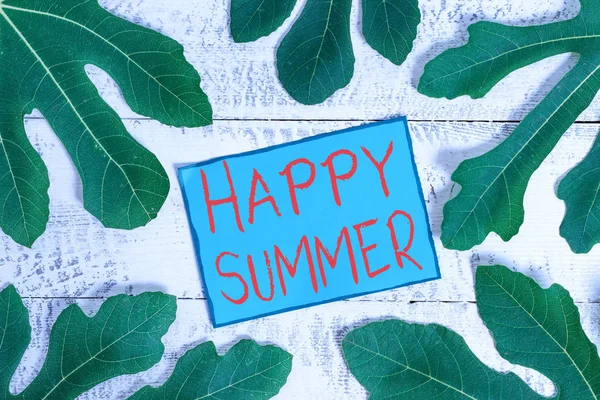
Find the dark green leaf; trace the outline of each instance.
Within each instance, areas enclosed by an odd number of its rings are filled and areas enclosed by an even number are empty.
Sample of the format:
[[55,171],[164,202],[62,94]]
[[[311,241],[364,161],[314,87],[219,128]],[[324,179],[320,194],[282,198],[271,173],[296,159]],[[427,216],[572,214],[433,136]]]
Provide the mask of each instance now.
[[[176,301],[174,297],[159,293],[145,293],[138,296],[121,295],[108,298],[93,317],[87,317],[77,305],[70,306],[60,314],[51,331],[47,357],[39,373],[30,385],[22,392],[16,396],[8,395],[6,399],[42,400],[63,400],[74,399],[100,383],[120,375],[137,373],[149,369],[161,359],[164,349],[161,339],[175,319]],[[9,313],[8,328],[4,332],[14,345],[8,348],[8,355],[15,358],[17,364],[29,339],[29,326],[23,319],[27,320],[27,314],[19,298],[10,298],[17,311]],[[8,385],[14,370],[9,363],[9,368],[0,368],[0,393],[8,393]],[[2,293],[3,300],[16,295],[14,289],[10,287]],[[6,306],[2,303],[0,313],[4,311]]]
[[370,399],[413,399],[417,400],[438,398],[443,399],[536,399],[544,397],[538,395],[513,373],[503,374],[490,369],[477,358],[459,335],[439,325],[430,325],[410,324],[396,319],[372,323],[352,331],[343,339],[342,346],[346,361],[352,373],[370,393]]
[[[136,373],[147,370],[161,359],[164,349],[161,339],[175,319],[176,309],[176,297],[158,293],[144,293],[135,297],[123,295],[108,298],[93,317],[87,317],[77,305],[71,305],[60,314],[51,331],[47,357],[39,373],[30,385],[18,395],[12,395],[9,390],[10,381],[31,339],[31,329],[28,319],[28,313],[14,287],[10,286],[0,292],[0,400],[22,399],[27,400],[72,400],[101,383],[117,376]],[[158,388],[147,386],[136,392],[130,399],[167,399],[194,400],[202,398],[221,399],[268,399],[276,395],[286,382],[292,366],[292,355],[275,346],[261,346],[250,340],[242,340],[231,348],[224,356],[219,356],[212,342],[204,343],[189,351],[179,360],[171,376],[164,385]]]
[[42,235],[45,230],[49,217],[49,203],[48,190],[50,184],[46,167],[39,155],[31,145],[26,136],[22,116],[12,116],[5,112],[0,112],[0,203],[7,206],[0,210],[0,228],[18,243],[30,247],[38,237]]
[[289,17],[295,5],[296,0],[232,0],[230,14],[230,28],[234,41],[239,43],[254,41],[262,37],[269,35],[282,25],[285,20]]
[[250,340],[242,340],[235,345],[222,357],[218,356],[214,344],[210,342],[204,343],[189,351],[179,360],[172,375],[163,386],[158,388],[144,387],[129,399],[133,400],[179,399],[183,400],[208,399],[268,399],[276,395],[286,382],[292,366],[292,356],[283,350],[273,346],[261,346]]
[[[287,92],[298,102],[309,105],[321,103],[332,95],[338,90],[347,86],[353,76],[355,60],[351,42],[349,22],[352,2],[348,0],[307,0],[306,6],[278,48],[277,63],[279,78]],[[374,49],[394,63],[398,65],[403,63],[412,49],[421,15],[418,6],[418,0],[362,0],[363,32],[367,41]],[[291,13],[296,2],[292,0],[231,0],[230,25],[233,38],[237,42],[252,41],[270,34],[278,28]]]
[[401,65],[412,50],[414,41],[417,35],[417,28],[421,19],[418,0],[362,0],[362,12],[363,16],[362,27],[366,41],[377,51],[396,65]]
[[[514,374],[502,374],[490,369],[477,359],[460,336],[442,326],[411,324],[396,320],[370,323],[350,332],[342,341],[344,355],[352,373],[370,392],[372,399],[428,399],[432,398],[455,399],[543,399]],[[566,290],[556,284],[544,290],[532,279],[501,266],[478,267],[476,274],[476,296],[480,315],[492,333],[499,353],[510,362],[537,370],[552,380],[559,390],[556,399],[594,400],[600,398],[600,358],[596,347],[584,333],[577,308]]]
[[600,358],[596,347],[585,334],[581,325],[579,312],[567,290],[556,283],[547,289],[543,289],[532,279],[501,266],[478,267],[476,274],[476,294],[479,311],[483,320],[492,333],[499,353],[512,363],[535,369],[550,378],[558,388],[559,399],[600,399]]
[[565,238],[575,253],[588,253],[594,245],[600,242],[600,167],[600,137],[595,142],[591,151],[579,165],[569,172],[559,185],[557,194],[559,198],[566,202],[566,214],[560,229],[561,236]]
[[184,57],[182,47],[176,42],[158,33],[118,18],[101,8],[96,1],[64,0],[5,0],[0,3],[0,69],[1,73],[0,102],[0,201],[3,205],[0,211],[0,227],[16,241],[29,247],[44,230],[48,218],[47,173],[39,156],[27,141],[23,126],[24,115],[38,108],[67,149],[82,179],[84,206],[107,227],[129,229],[144,225],[154,218],[164,202],[169,190],[168,178],[157,158],[134,140],[128,133],[117,115],[101,98],[84,71],[85,64],[95,65],[110,74],[118,82],[126,100],[135,112],[158,120],[169,125],[194,127],[210,124],[212,112],[206,96],[199,87],[200,77]]
[[337,90],[346,86],[352,78],[355,60],[350,36],[349,25],[351,6],[351,0],[308,0],[306,5],[300,16],[280,45],[277,54],[277,66],[281,82],[290,95],[299,102],[305,104],[317,104],[323,102]]
[[0,400],[6,400],[12,398],[9,390],[10,380],[16,369],[31,339],[31,328],[29,323],[28,312],[23,303],[14,286],[11,285],[0,292]]
[[562,135],[589,105],[600,88],[600,23],[597,1],[587,0],[582,2],[581,14],[572,20],[534,27],[514,27],[486,22],[476,23],[469,28],[469,42],[465,46],[447,51],[426,65],[418,90],[428,96],[453,98],[465,94],[475,98],[482,97],[498,82],[514,70],[557,54],[572,52],[580,54],[579,62],[531,113],[523,121],[505,141],[489,153],[462,163],[451,178],[462,186],[460,194],[445,205],[442,229],[442,241],[446,247],[465,250],[483,242],[490,232],[497,232],[503,240],[508,240],[518,233],[524,219],[523,198],[530,177],[554,147]]

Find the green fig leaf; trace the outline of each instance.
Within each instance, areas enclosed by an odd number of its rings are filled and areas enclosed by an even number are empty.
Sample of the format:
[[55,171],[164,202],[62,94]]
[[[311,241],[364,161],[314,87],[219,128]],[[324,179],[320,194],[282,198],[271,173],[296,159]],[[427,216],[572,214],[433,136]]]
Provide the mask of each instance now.
[[[145,371],[160,361],[165,350],[161,340],[175,319],[176,311],[176,298],[162,293],[146,293],[136,296],[120,295],[108,298],[93,317],[87,317],[77,305],[71,305],[60,314],[51,331],[47,357],[40,371],[31,384],[14,396],[9,389],[11,379],[31,339],[31,328],[27,311],[14,286],[9,286],[0,292],[0,400],[73,400],[99,384],[117,376]],[[193,400],[201,398],[242,400],[247,399],[269,399],[277,394],[286,382],[292,366],[292,355],[275,346],[262,346],[250,340],[241,340],[223,356],[219,356],[212,342],[203,343],[186,353],[178,362],[171,376],[164,385],[157,388],[143,387],[130,398],[135,400],[168,399]]]
[[230,17],[230,29],[234,41],[238,43],[251,42],[265,36],[269,35],[282,25],[285,20],[290,16],[296,3],[296,0],[231,0]]
[[[544,399],[513,373],[503,374],[489,368],[478,359],[459,335],[442,326],[413,324],[397,320],[388,320],[368,324],[350,332],[342,341],[344,356],[352,373],[369,392],[372,400],[393,398],[412,399],[436,398],[453,399]],[[578,310],[568,292],[556,284],[544,290],[533,280],[520,273],[513,272],[502,266],[487,266],[476,269],[476,289],[477,305],[482,319],[493,335],[499,354],[510,362],[539,371],[553,381],[557,389],[556,399],[596,400],[600,395],[600,357],[597,349],[583,331]]]
[[280,81],[291,96],[300,103],[311,105],[321,103],[339,89],[345,87],[351,80],[354,70],[354,64],[355,60],[350,35],[349,25],[351,6],[351,0],[308,0],[307,4],[302,13],[282,42],[277,51],[277,65]]
[[9,388],[12,375],[14,374],[22,358],[31,339],[31,329],[28,312],[14,286],[10,285],[0,292],[0,400],[7,400],[12,398]]
[[418,0],[362,0],[362,23],[363,35],[370,46],[396,65],[401,65],[412,50],[414,42],[417,36],[417,28],[421,20],[421,14],[419,8]]
[[[300,15],[282,41],[277,50],[277,68],[280,81],[291,97],[302,104],[311,105],[322,103],[337,91],[347,86],[351,80],[354,73],[355,59],[350,34],[350,26],[351,0],[308,0]],[[364,37],[371,47],[395,64],[400,65],[405,61],[413,46],[421,16],[417,0],[362,0],[362,23]],[[261,0],[231,0],[230,29],[235,42],[248,42],[270,34],[280,27],[290,15],[296,3],[292,0],[271,1]]]
[[219,356],[216,351],[215,345],[211,342],[204,343],[189,351],[179,360],[172,375],[163,386],[156,388],[148,386],[141,389],[132,396],[129,400],[147,400],[170,399],[190,400],[201,399],[269,399],[277,394],[285,384],[292,367],[292,356],[280,348],[273,346],[261,346],[250,340],[242,340],[236,344],[223,356]]
[[77,305],[71,305],[60,314],[52,328],[46,359],[38,375],[20,394],[12,395],[9,391],[10,380],[29,342],[31,330],[26,309],[13,287],[9,286],[0,293],[0,319],[5,325],[0,342],[0,361],[7,360],[0,370],[0,394],[4,395],[3,399],[61,400],[74,399],[104,381],[126,374],[134,374],[148,369],[161,360],[164,349],[161,339],[175,319],[176,309],[175,297],[159,293],[146,293],[136,296],[119,295],[107,299],[93,317],[87,317]]
[[100,7],[97,1],[61,0],[2,0],[0,4],[0,69],[2,73],[0,93],[0,224],[2,230],[20,244],[30,246],[44,232],[49,213],[47,193],[49,182],[45,166],[25,135],[24,116],[36,109],[40,111],[64,145],[75,165],[83,183],[83,199],[85,208],[109,228],[131,229],[143,226],[156,217],[169,191],[169,179],[157,158],[137,142],[126,130],[118,115],[102,100],[83,68],[88,64],[104,69],[118,83],[127,102],[135,112],[158,120],[169,125],[195,127],[211,123],[212,111],[206,96],[199,87],[201,77],[184,58],[182,46],[165,36],[117,17]]
[[369,392],[371,400],[386,399],[413,399],[417,400],[437,398],[450,399],[543,399],[514,374],[502,374],[486,366],[472,353],[462,337],[443,326],[412,324],[395,319],[372,323],[352,331],[343,339],[342,346],[346,361],[352,373]]
[[590,152],[583,161],[567,174],[559,184],[557,196],[566,203],[566,214],[560,228],[561,236],[567,240],[573,252],[578,253],[588,253],[594,245],[600,242],[600,167],[600,138],[597,138]]
[[568,291],[556,283],[547,289],[541,288],[533,279],[500,266],[486,266],[477,268],[476,277],[476,296],[479,312],[484,322],[494,337],[497,349],[502,356],[512,363],[537,370],[553,381],[557,388],[559,399],[600,399],[600,358],[597,348],[586,335],[581,324],[579,311]]
[[[442,243],[450,249],[465,250],[482,243],[490,232],[495,232],[506,242],[518,233],[524,219],[523,199],[530,178],[555,146],[564,133],[591,103],[600,88],[600,20],[597,1],[584,0],[579,16],[571,20],[533,27],[515,27],[480,21],[469,28],[469,42],[462,47],[448,50],[427,64],[419,85],[419,92],[432,97],[446,97],[450,99],[463,95],[479,98],[485,95],[497,83],[513,71],[554,55],[573,52],[580,55],[578,63],[524,120],[517,127],[511,135],[493,150],[484,155],[462,162],[451,178],[462,187],[459,194],[445,205],[442,227]],[[569,193],[562,193],[567,196],[577,188],[571,184]],[[572,221],[566,220],[565,225],[572,225]]]

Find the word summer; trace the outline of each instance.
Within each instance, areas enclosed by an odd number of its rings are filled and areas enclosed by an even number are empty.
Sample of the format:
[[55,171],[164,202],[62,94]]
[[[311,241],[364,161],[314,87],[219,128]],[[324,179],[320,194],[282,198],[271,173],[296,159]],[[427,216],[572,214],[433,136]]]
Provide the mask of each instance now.
[[[282,297],[287,295],[291,280],[295,278],[299,269],[307,266],[313,291],[318,294],[320,287],[327,288],[326,263],[332,270],[336,268],[340,254],[347,254],[349,262],[349,271],[355,284],[359,285],[359,275],[372,279],[395,266],[403,269],[405,261],[422,271],[421,265],[408,254],[414,238],[414,223],[410,214],[402,210],[396,210],[382,218],[374,218],[344,226],[337,234],[337,242],[334,250],[332,242],[328,248],[318,236],[307,233],[299,237],[292,263],[290,254],[285,255],[276,242],[268,249],[255,249],[260,257],[249,254],[237,254],[229,249],[223,249],[213,262],[219,277],[237,280],[241,289],[235,295],[221,291],[222,296],[230,302],[237,305],[243,304],[253,295],[265,302],[273,300],[276,294],[276,286],[280,287]],[[278,174],[279,182],[267,182],[257,169],[253,169],[252,178],[247,182],[234,182],[227,161],[223,160],[222,165],[227,182],[229,192],[227,197],[215,198],[211,195],[211,185],[203,168],[200,172],[210,231],[215,235],[219,221],[215,221],[215,207],[230,207],[239,232],[245,232],[240,209],[248,210],[247,219],[249,225],[255,224],[255,210],[259,207],[269,208],[277,217],[281,217],[282,202],[289,202],[289,210],[298,216],[311,212],[311,204],[299,204],[298,195],[300,191],[310,191],[318,174],[325,174],[329,183],[327,195],[333,207],[343,207],[343,200],[340,191],[340,182],[352,180],[360,168],[370,168],[372,176],[380,178],[372,181],[374,189],[387,199],[390,195],[385,166],[395,150],[391,140],[382,159],[376,159],[367,148],[361,146],[361,152],[357,153],[343,149],[331,153],[326,159],[316,163],[306,158],[293,159]],[[390,249],[390,262],[382,266],[372,266],[368,254],[377,248],[378,243],[365,243],[364,230],[378,225],[386,234],[376,236],[387,241],[386,247]],[[249,198],[241,205],[236,190],[242,184],[248,184]],[[268,282],[260,282],[255,267],[260,263],[266,266]],[[285,196],[274,198],[268,184],[285,186]],[[301,180],[292,172],[298,168],[309,173]],[[247,268],[249,280],[238,272]],[[260,185],[264,194],[257,198],[257,186]],[[318,198],[320,202],[325,201],[321,192]],[[359,266],[363,268],[365,273],[359,273]],[[348,166],[342,172],[340,165]],[[360,192],[352,195],[360,197]],[[346,159],[342,165],[342,158]]]

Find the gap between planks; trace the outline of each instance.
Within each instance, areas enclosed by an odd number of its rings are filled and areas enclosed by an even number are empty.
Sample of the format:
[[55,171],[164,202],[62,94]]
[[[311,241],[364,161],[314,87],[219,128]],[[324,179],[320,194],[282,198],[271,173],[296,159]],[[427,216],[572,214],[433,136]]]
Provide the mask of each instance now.
[[[213,118],[213,122],[333,122],[377,122],[386,121],[395,117],[383,119],[318,119],[305,119],[299,118],[295,119],[257,118]],[[423,119],[410,119],[406,120],[411,123],[486,123],[509,124],[517,124],[522,122],[522,120],[476,120],[444,119],[440,120],[436,119],[431,120]],[[137,118],[133,117],[125,117],[120,120],[127,121],[152,121],[152,118],[142,117]],[[599,124],[600,120],[595,121],[577,121],[572,124],[574,125],[590,125]],[[44,117],[34,117],[26,116],[24,120],[44,120]]]
[[[48,297],[34,296],[22,296],[22,299],[31,300],[105,300],[109,298],[101,296],[97,297],[72,297],[64,296],[54,297],[46,296]],[[476,301],[450,300],[409,300],[407,304],[424,303],[463,304],[476,304]],[[345,299],[340,302],[376,302],[395,303],[399,301],[390,299],[361,299],[356,298],[352,299]],[[177,297],[177,301],[207,301],[207,299],[202,297]],[[600,300],[594,300],[592,301],[575,301],[574,304],[600,304]]]

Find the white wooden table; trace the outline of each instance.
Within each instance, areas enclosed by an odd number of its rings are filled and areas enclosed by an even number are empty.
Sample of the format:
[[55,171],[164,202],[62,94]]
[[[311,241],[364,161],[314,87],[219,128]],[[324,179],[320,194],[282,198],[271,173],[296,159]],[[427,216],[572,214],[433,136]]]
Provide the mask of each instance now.
[[[442,208],[449,195],[450,175],[461,160],[484,153],[500,142],[552,87],[575,61],[574,55],[558,56],[512,74],[481,100],[461,98],[452,101],[431,99],[417,93],[415,88],[425,63],[445,49],[466,42],[466,26],[480,19],[514,24],[544,23],[570,18],[579,10],[578,0],[420,0],[423,18],[415,48],[403,67],[394,66],[366,45],[359,32],[358,0],[352,16],[352,35],[356,58],[356,72],[351,84],[320,106],[306,107],[293,102],[276,79],[275,49],[283,33],[287,31],[304,2],[300,1],[291,19],[273,35],[250,44],[235,45],[228,34],[228,0],[105,0],[100,3],[119,16],[158,30],[184,44],[187,59],[199,70],[215,111],[215,125],[199,129],[170,128],[132,113],[120,96],[118,86],[103,72],[88,66],[88,73],[105,99],[118,111],[131,133],[159,157],[171,177],[172,191],[159,217],[146,227],[130,232],[105,229],[82,208],[80,181],[67,154],[47,124],[36,112],[27,118],[27,133],[50,169],[51,217],[46,234],[30,249],[19,247],[6,236],[0,234],[0,287],[13,282],[29,306],[34,338],[12,384],[13,390],[21,391],[41,368],[52,323],[68,304],[75,302],[92,314],[106,297],[117,294],[160,290],[178,296],[178,319],[164,339],[166,351],[161,363],[145,373],[112,379],[80,398],[87,399],[122,399],[144,384],[160,385],[171,372],[178,357],[198,343],[212,339],[223,352],[242,337],[283,347],[294,355],[293,370],[278,398],[319,399],[365,399],[367,394],[345,367],[340,348],[341,337],[351,328],[372,320],[393,317],[410,321],[441,323],[460,333],[477,356],[494,368],[514,371],[543,394],[551,395],[554,387],[541,375],[501,360],[475,308],[473,279],[476,264],[501,263],[533,277],[545,287],[556,281],[568,289],[580,309],[585,330],[594,342],[600,345],[600,245],[587,255],[573,255],[558,232],[565,205],[554,196],[558,180],[586,154],[600,128],[600,100],[582,115],[533,178],[525,198],[526,218],[520,233],[508,244],[493,235],[482,245],[468,252],[445,251],[439,241]],[[418,166],[440,259],[443,280],[269,317],[215,330],[210,323],[180,190],[176,178],[176,166],[220,156],[261,148],[371,121],[408,115]]]

